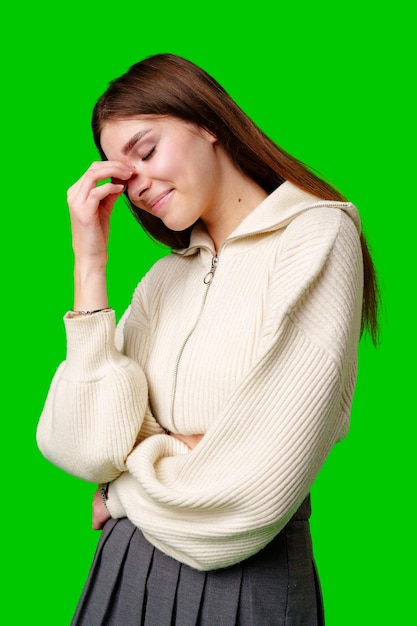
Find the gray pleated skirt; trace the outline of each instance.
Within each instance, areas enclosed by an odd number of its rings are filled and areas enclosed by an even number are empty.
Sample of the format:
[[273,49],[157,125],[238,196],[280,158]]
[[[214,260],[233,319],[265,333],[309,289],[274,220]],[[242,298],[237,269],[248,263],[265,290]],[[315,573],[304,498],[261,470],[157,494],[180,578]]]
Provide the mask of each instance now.
[[308,497],[281,533],[264,549],[249,559],[227,568],[205,572],[198,571],[171,558],[152,546],[127,518],[109,520],[104,527],[84,590],[70,626],[324,626],[324,621],[321,594],[313,558],[309,525],[310,501]]

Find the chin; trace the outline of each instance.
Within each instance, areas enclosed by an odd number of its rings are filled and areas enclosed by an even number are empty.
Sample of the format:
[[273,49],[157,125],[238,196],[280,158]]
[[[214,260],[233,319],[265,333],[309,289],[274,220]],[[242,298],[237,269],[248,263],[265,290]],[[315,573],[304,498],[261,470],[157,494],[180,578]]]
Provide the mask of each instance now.
[[180,232],[185,230],[195,225],[196,221],[181,220],[169,219],[164,219],[163,222],[166,227],[175,232]]

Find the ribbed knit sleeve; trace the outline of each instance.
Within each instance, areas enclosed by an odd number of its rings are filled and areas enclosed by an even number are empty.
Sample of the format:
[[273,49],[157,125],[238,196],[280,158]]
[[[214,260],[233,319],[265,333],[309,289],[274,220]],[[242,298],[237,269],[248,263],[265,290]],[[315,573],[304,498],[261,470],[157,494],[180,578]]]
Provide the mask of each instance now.
[[176,559],[202,570],[221,568],[242,560],[259,551],[283,528],[306,495],[333,445],[346,432],[356,376],[356,357],[360,326],[362,294],[362,260],[358,233],[351,219],[342,212],[335,211],[326,223],[312,211],[301,216],[288,226],[280,242],[280,252],[270,282],[262,349],[256,361],[230,395],[200,443],[191,451],[176,439],[163,435],[152,436],[138,445],[127,458],[125,472],[110,485],[108,507],[114,517],[126,516],[141,529],[153,544]]
[[[69,473],[92,482],[105,482],[113,480],[126,469],[126,459],[145,428],[147,435],[162,432],[153,419],[147,406],[148,398],[146,378],[139,363],[125,356],[116,348],[114,311],[81,318],[65,319],[67,338],[67,359],[59,367],[51,385],[37,431],[38,446],[45,457]],[[146,350],[146,328],[143,334]]]

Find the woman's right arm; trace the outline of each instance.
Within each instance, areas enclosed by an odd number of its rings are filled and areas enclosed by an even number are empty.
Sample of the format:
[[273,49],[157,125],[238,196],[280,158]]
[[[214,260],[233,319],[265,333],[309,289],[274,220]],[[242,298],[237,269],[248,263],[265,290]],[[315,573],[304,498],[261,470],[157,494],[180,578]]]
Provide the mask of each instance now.
[[[160,432],[147,407],[147,383],[142,369],[137,361],[126,356],[115,346],[115,316],[113,310],[92,315],[68,314],[65,319],[67,338],[67,357],[58,370],[52,382],[38,428],[37,437],[39,448],[46,458],[69,473],[93,482],[106,482],[112,480],[125,470],[125,459],[134,447],[140,430]],[[74,309],[86,311],[104,309],[108,306],[105,277],[110,216],[114,206],[132,172],[125,164],[114,162],[94,163],[68,193],[75,259],[75,294]],[[110,177],[112,182],[103,182]]]
[[[79,311],[90,311],[108,308],[106,282],[106,268],[108,257],[107,249],[110,224],[110,217],[116,201],[124,191],[128,179],[132,176],[133,168],[120,162],[104,161],[92,164],[82,177],[68,190],[68,202],[71,220],[72,238],[75,261],[74,268],[74,310]],[[110,182],[103,182],[110,178]]]

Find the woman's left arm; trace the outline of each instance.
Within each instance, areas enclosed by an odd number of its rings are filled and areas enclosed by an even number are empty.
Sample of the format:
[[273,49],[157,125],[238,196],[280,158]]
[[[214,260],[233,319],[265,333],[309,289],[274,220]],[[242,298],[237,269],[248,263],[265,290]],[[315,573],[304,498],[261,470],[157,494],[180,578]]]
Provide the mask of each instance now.
[[323,225],[310,215],[300,218],[292,226],[271,284],[271,331],[260,358],[235,390],[200,443],[191,451],[184,443],[166,435],[150,437],[133,450],[127,460],[127,471],[110,485],[108,507],[113,517],[126,516],[141,529],[150,541],[169,555],[198,569],[214,569],[227,566],[250,556],[266,545],[286,524],[305,497],[334,443],[346,433],[356,376],[357,346],[360,331],[362,292],[362,259],[358,234],[350,218],[337,211],[328,224]]

